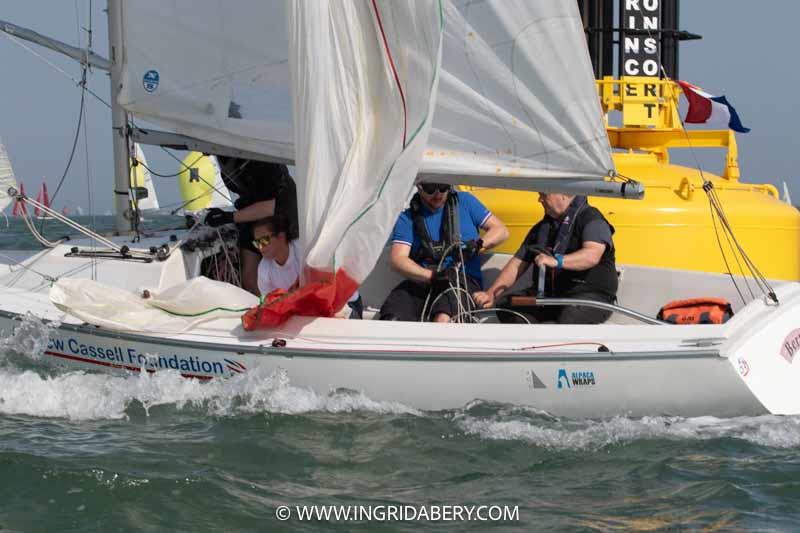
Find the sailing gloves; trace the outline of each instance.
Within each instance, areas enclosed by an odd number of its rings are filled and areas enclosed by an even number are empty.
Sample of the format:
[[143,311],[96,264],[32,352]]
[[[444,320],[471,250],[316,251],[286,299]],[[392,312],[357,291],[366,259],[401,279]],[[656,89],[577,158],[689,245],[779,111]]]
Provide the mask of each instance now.
[[462,245],[462,251],[465,261],[473,257],[478,255],[480,251],[483,247],[483,241],[480,237],[478,239],[465,242]]
[[442,270],[434,271],[431,280],[431,285],[436,288],[445,288],[457,283],[458,271],[453,267],[449,267]]
[[219,208],[210,208],[205,216],[204,223],[209,226],[216,227],[235,222],[234,221],[234,213],[229,211],[225,211]]

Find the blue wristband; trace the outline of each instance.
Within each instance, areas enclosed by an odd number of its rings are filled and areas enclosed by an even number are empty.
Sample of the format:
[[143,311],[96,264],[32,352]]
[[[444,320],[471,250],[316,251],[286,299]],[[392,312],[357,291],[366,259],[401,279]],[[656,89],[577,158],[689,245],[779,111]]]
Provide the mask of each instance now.
[[561,254],[555,254],[554,256],[557,261],[557,265],[556,268],[560,271],[563,267],[563,255]]

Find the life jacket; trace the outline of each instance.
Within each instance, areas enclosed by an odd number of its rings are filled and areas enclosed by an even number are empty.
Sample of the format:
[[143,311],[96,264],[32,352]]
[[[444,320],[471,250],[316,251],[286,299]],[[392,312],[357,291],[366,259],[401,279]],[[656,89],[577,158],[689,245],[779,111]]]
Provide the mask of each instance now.
[[460,223],[459,218],[458,193],[451,189],[445,202],[442,215],[439,241],[433,241],[426,225],[424,208],[418,192],[413,196],[410,204],[411,216],[414,233],[420,242],[420,246],[411,252],[410,258],[421,265],[438,264],[442,259],[447,250],[448,254],[454,252],[456,248],[450,248],[452,244],[460,241]]
[[[615,299],[618,286],[618,279],[615,263],[615,251],[613,246],[607,246],[598,264],[588,270],[580,271],[549,269],[545,284],[545,294],[549,296],[566,297],[579,297],[583,294],[602,294],[608,297],[610,302]],[[615,231],[614,227],[607,221],[600,211],[590,205],[585,205],[575,214],[565,247],[562,243],[563,251],[555,251],[564,255],[572,253],[582,248],[583,244],[582,238],[583,230],[588,224],[597,220],[601,220],[609,226],[612,236]],[[538,267],[534,266],[532,287],[534,292],[538,290]],[[554,226],[547,239],[549,246],[552,250],[552,243],[555,239],[558,228]],[[534,236],[538,234],[542,220],[530,231]],[[538,245],[534,240],[530,246]]]
[[734,315],[730,303],[723,298],[702,297],[669,302],[660,309],[657,315],[657,319],[673,324],[721,324],[726,322]]

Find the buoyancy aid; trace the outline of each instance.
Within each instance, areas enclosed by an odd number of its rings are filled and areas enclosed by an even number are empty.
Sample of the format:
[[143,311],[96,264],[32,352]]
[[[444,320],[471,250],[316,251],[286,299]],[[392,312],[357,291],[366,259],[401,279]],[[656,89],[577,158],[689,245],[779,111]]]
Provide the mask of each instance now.
[[726,299],[711,297],[702,297],[669,302],[660,309],[657,316],[658,319],[674,324],[721,324],[727,322],[733,315],[732,307]]
[[444,204],[438,241],[433,241],[426,225],[424,208],[418,192],[413,196],[410,203],[411,216],[414,233],[420,242],[420,246],[411,252],[410,258],[421,265],[438,264],[442,259],[445,253],[452,253],[456,247],[451,248],[451,244],[460,242],[460,223],[459,218],[458,195],[456,191],[451,190]]
[[[611,300],[615,299],[618,286],[618,280],[615,263],[615,252],[613,246],[607,246],[598,264],[585,271],[559,270],[552,269],[550,275],[546,276],[545,294],[549,296],[568,297],[588,293],[603,294]],[[611,234],[615,232],[614,228],[605,218],[599,210],[590,205],[584,203],[575,209],[569,231],[565,232],[564,228],[551,222],[546,219],[538,223],[534,230],[537,240],[530,245],[540,246],[544,243],[555,253],[566,255],[583,248],[582,234],[585,227],[596,220],[602,220],[609,226]],[[533,267],[533,291],[538,290],[538,267]],[[559,245],[553,251],[554,244]]]

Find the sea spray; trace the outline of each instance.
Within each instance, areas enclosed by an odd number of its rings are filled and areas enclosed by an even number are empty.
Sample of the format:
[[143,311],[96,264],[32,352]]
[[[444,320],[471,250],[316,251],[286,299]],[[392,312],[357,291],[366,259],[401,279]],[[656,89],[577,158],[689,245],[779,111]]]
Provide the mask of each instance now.
[[8,355],[17,355],[36,361],[40,359],[48,345],[51,336],[60,326],[60,322],[46,322],[30,313],[26,313],[13,327],[12,331],[0,331],[0,364],[9,361]]
[[422,415],[419,411],[399,403],[374,401],[360,392],[335,390],[324,396],[306,388],[293,386],[285,370],[254,369],[246,374],[205,382],[184,378],[176,371],[161,371],[152,374],[144,371],[118,375],[100,374],[61,370],[52,375],[45,376],[31,370],[22,370],[15,368],[0,369],[0,414],[64,418],[73,420],[126,419],[132,406],[140,405],[148,417],[158,406],[172,406],[178,410],[199,410],[215,417],[234,417],[261,413],[300,414],[312,412],[344,413],[362,411],[384,414],[403,414]]

